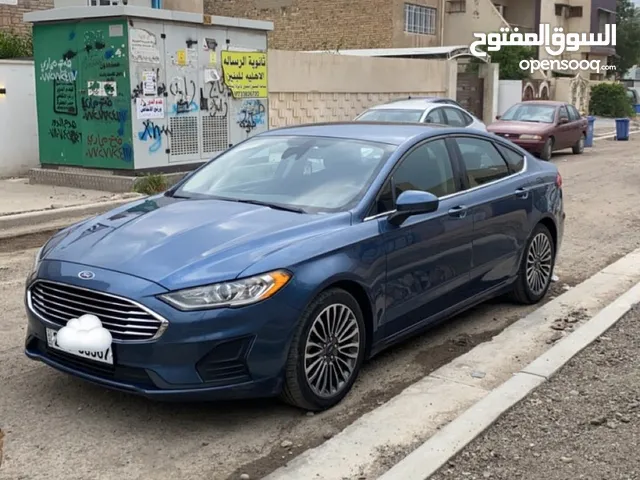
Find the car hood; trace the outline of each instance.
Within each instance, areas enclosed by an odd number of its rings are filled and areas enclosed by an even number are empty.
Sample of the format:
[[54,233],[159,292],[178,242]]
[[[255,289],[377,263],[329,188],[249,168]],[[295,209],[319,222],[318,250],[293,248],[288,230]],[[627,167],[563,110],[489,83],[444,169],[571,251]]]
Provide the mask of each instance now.
[[63,234],[54,236],[43,251],[43,259],[71,262],[115,271],[150,280],[170,290],[186,288],[235,278],[254,263],[273,252],[295,242],[350,225],[350,214],[310,215],[271,209],[266,207],[220,200],[184,200],[161,196],[139,201],[98,216]]
[[498,121],[493,123],[488,127],[488,131],[494,133],[525,134],[541,134],[545,133],[553,128],[552,124],[532,122],[508,121]]

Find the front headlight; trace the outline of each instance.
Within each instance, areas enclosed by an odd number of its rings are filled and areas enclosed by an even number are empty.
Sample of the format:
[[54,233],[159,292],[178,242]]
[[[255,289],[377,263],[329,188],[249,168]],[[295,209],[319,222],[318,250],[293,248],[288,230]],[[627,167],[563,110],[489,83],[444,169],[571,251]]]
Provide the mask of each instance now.
[[211,308],[243,306],[264,300],[272,296],[286,285],[291,278],[291,274],[282,270],[271,272],[248,278],[241,279],[177,291],[167,294],[161,295],[160,298],[180,310],[195,310]]
[[33,270],[35,271],[40,263],[41,257],[45,244],[38,250],[35,257],[34,262]]
[[540,140],[543,138],[539,135],[523,134],[518,138],[525,140]]

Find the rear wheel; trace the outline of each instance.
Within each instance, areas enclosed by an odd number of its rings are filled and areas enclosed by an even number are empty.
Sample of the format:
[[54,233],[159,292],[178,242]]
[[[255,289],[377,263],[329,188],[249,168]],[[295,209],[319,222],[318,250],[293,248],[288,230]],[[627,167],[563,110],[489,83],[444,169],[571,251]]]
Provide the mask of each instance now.
[[549,161],[551,158],[553,150],[554,141],[553,137],[549,137],[546,141],[541,152],[540,157],[542,160]]
[[555,247],[553,239],[547,227],[539,223],[533,231],[526,245],[519,271],[512,295],[517,302],[525,304],[534,304],[539,302],[546,294],[550,286],[555,263]]
[[580,138],[576,144],[572,147],[572,150],[573,154],[581,154],[584,152],[585,144],[585,135],[581,134]]
[[320,294],[307,308],[301,318],[292,342],[286,366],[284,388],[281,396],[283,400],[292,405],[309,410],[324,410],[337,404],[346,396],[356,379],[364,359],[365,343],[365,330],[363,314],[357,302],[352,295],[341,289],[330,289]]

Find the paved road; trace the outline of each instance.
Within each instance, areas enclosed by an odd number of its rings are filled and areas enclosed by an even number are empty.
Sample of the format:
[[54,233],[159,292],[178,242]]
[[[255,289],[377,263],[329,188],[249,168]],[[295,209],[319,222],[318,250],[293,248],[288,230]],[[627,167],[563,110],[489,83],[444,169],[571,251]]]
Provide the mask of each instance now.
[[555,376],[501,418],[482,435],[470,444],[434,475],[430,480],[482,480],[486,479],[501,480],[523,479],[528,480],[601,479],[612,480],[640,480],[640,432],[640,308],[635,308],[604,335],[572,360]]
[[[83,383],[26,359],[23,354],[24,318],[22,302],[23,280],[33,261],[34,249],[0,254],[0,427],[6,431],[5,462],[0,470],[0,479],[84,480],[95,477],[103,480],[236,479],[245,472],[255,479],[274,469],[306,448],[317,445],[369,410],[384,402],[413,382],[498,332],[532,309],[493,302],[457,318],[443,327],[385,353],[367,366],[353,392],[342,404],[331,411],[311,416],[273,401],[240,402],[208,405],[157,404]],[[553,161],[559,165],[564,178],[567,215],[566,235],[557,271],[561,281],[553,287],[552,296],[587,278],[617,258],[640,246],[640,209],[637,205],[637,190],[640,183],[640,163],[633,160],[640,141],[627,142],[599,141],[595,148],[580,156],[555,155]],[[281,443],[286,440],[293,442],[292,448],[282,448]]]

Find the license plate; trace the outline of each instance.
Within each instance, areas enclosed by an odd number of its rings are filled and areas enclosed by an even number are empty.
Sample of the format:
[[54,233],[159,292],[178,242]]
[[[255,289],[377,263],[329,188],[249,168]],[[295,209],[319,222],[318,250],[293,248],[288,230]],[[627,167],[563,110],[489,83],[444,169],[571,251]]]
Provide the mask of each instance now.
[[47,339],[47,343],[50,348],[93,361],[113,365],[113,355],[111,347],[103,351],[94,352],[86,351],[74,351],[61,348],[57,343],[57,331],[46,328]]

